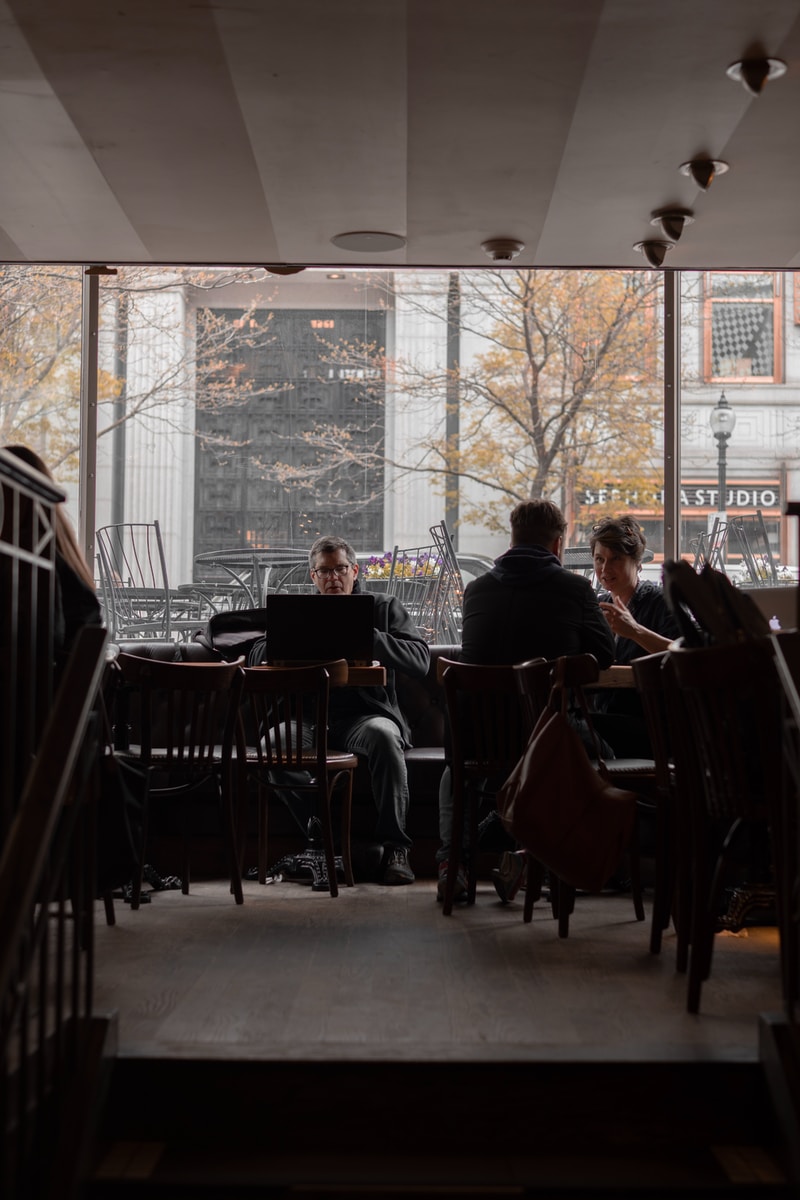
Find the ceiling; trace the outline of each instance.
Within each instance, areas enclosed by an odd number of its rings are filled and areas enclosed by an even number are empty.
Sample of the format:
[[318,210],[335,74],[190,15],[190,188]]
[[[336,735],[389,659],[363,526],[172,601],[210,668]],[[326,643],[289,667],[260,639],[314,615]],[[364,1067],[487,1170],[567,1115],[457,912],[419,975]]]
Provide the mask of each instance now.
[[[678,204],[696,216],[664,263],[675,268],[800,268],[800,0],[346,0],[0,0],[0,260],[20,262],[488,266],[481,242],[507,236],[525,244],[515,266],[645,266],[633,243],[664,235],[649,223],[653,211]],[[788,72],[755,97],[725,75],[728,64],[758,50],[787,61]],[[339,233],[362,230],[395,232],[407,240],[402,250],[363,253],[338,249],[330,240]],[[705,193],[677,169],[695,156],[723,159],[731,166]]]

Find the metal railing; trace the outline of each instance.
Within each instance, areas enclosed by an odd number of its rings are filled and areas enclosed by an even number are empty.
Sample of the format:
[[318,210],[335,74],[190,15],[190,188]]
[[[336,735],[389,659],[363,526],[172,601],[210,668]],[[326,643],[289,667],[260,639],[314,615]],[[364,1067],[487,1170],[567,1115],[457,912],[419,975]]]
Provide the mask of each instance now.
[[94,810],[97,752],[92,710],[103,667],[106,632],[97,626],[80,630],[59,681],[55,676],[54,655],[56,604],[55,507],[64,497],[53,485],[0,451],[0,636],[2,713],[0,717],[2,791],[0,892],[3,932],[0,942],[0,1192],[5,1198],[69,1196],[78,1175],[81,1125],[88,1109],[81,1089],[88,1081],[87,1069],[97,1060],[98,1029],[92,1018],[94,876]]

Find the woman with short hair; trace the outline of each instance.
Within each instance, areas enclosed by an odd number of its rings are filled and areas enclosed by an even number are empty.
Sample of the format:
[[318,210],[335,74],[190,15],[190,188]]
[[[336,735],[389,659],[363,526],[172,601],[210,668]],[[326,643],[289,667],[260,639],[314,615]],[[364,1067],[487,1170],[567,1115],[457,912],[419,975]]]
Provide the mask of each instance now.
[[[640,525],[630,515],[604,518],[593,527],[589,538],[596,576],[601,588],[598,602],[615,637],[615,664],[627,665],[644,655],[664,651],[679,634],[679,628],[666,603],[662,588],[655,583],[641,579],[640,573],[646,547],[646,537]],[[613,748],[618,757],[652,757],[652,752],[640,699],[635,689],[602,689],[595,694],[596,713],[594,721],[598,732]]]

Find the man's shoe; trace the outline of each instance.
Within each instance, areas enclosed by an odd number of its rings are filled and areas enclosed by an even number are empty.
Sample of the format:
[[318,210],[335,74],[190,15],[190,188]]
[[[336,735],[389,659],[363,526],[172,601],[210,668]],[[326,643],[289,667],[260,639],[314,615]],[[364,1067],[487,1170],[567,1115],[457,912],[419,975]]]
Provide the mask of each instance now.
[[[453,899],[455,903],[465,903],[468,899],[468,878],[466,870],[463,865],[459,865],[457,875]],[[437,900],[440,904],[444,902],[448,873],[448,862],[440,862],[438,869]]]
[[401,885],[412,884],[415,880],[415,876],[408,862],[408,851],[403,847],[392,847],[389,852],[383,874],[382,882],[386,885]]
[[514,852],[507,852],[502,855],[499,868],[492,870],[491,875],[496,891],[502,903],[507,904],[512,902],[521,886],[524,886],[526,871],[526,858],[524,850]]

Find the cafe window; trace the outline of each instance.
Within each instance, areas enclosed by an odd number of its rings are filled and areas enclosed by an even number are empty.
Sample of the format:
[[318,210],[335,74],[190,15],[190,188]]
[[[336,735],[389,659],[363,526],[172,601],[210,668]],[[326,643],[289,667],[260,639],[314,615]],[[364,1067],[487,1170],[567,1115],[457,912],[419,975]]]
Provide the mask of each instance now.
[[782,302],[781,275],[777,272],[750,272],[726,273],[708,272],[705,277],[704,314],[704,378],[708,381],[745,381],[782,382]]

